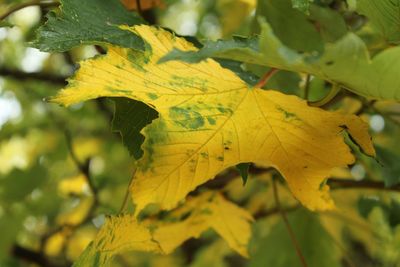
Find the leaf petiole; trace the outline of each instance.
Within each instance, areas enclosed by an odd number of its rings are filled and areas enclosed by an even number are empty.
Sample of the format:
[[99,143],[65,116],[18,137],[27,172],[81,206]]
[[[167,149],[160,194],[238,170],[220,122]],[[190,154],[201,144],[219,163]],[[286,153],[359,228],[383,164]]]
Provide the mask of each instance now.
[[311,106],[316,107],[320,107],[325,105],[331,101],[341,90],[341,87],[337,84],[333,84],[330,90],[326,96],[319,100],[315,101],[308,101],[308,104]]
[[273,68],[271,68],[260,80],[254,87],[256,88],[260,88],[264,87],[269,80],[273,75],[279,71],[279,69]]

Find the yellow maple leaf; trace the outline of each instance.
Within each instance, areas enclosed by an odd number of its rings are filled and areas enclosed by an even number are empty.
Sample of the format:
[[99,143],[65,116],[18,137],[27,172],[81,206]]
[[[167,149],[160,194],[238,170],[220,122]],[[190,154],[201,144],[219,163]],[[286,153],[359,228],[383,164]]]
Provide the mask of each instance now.
[[368,125],[357,116],[325,111],[319,108],[309,107],[305,101],[295,96],[286,95],[276,91],[269,91],[250,87],[231,71],[221,67],[218,63],[210,59],[193,65],[178,61],[171,61],[164,64],[157,64],[158,60],[175,47],[181,50],[197,50],[192,44],[161,29],[142,25],[127,29],[141,36],[147,43],[146,51],[142,52],[116,47],[109,47],[107,55],[84,61],[76,74],[69,82],[69,86],[60,92],[52,101],[66,105],[100,97],[125,97],[144,102],[159,112],[159,118],[143,129],[142,133],[146,138],[143,145],[144,155],[137,163],[137,171],[130,188],[137,213],[149,203],[159,203],[162,209],[171,209],[191,191],[201,184],[213,178],[221,171],[242,162],[252,162],[262,165],[268,164],[276,168],[285,178],[294,196],[311,210],[322,210],[331,209],[335,206],[328,192],[328,186],[321,183],[329,176],[331,168],[345,166],[354,162],[354,158],[348,146],[344,142],[342,133],[346,130],[359,145],[367,155],[375,154],[368,132]]
[[90,253],[92,255],[98,253],[103,265],[109,262],[114,255],[131,250],[142,251],[150,251],[164,254],[168,254],[172,252],[180,245],[187,240],[194,237],[198,237],[205,231],[210,228],[214,229],[222,238],[226,240],[229,246],[240,254],[246,257],[248,256],[247,247],[251,234],[251,229],[250,222],[253,220],[251,215],[245,210],[226,200],[221,194],[209,191],[188,199],[186,203],[180,207],[172,211],[164,222],[148,220],[139,223],[133,215],[125,214],[120,216],[108,217],[105,224],[99,232],[94,241]]
[[124,215],[107,217],[105,223],[98,233],[94,240],[85,250],[74,265],[78,267],[82,266],[109,266],[112,259],[116,254],[120,254],[129,251],[138,251],[157,252],[162,253],[157,243],[153,239],[150,231],[146,224],[141,224],[132,216],[126,214]]
[[193,237],[197,238],[202,233],[209,228],[213,228],[221,237],[225,239],[229,246],[243,256],[248,257],[247,247],[251,234],[250,221],[253,221],[252,217],[247,211],[228,201],[220,194],[212,192],[206,192],[199,196],[188,200],[183,207],[174,212],[173,216],[190,212],[190,216],[181,222],[173,223],[169,223],[162,225],[154,231],[154,238],[160,245],[163,251],[168,254],[185,241]]
[[74,230],[74,231],[67,239],[67,243],[65,244],[64,251],[66,253],[66,257],[70,260],[72,261],[76,261],[85,249],[94,239],[97,233],[97,229],[95,227],[89,226],[87,227],[82,227],[78,229]]
[[127,215],[120,215],[122,216],[108,217],[105,224],[99,232],[94,242],[94,245],[98,251],[105,252],[113,252],[117,251],[120,253],[131,250],[146,251],[159,251],[159,247],[153,240],[150,231],[145,225],[139,224],[133,216]]

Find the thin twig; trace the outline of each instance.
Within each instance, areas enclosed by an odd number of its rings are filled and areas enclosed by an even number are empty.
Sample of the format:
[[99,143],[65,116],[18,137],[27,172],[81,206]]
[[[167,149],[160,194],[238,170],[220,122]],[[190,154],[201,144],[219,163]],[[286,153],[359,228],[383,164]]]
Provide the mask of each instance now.
[[344,246],[333,236],[327,231],[326,231],[328,235],[336,246],[338,247],[341,252],[342,252],[344,261],[347,262],[348,266],[351,267],[356,267],[356,266],[353,261],[352,257],[348,254],[348,252]]
[[277,207],[272,208],[267,210],[263,210],[258,212],[253,215],[254,219],[266,218],[267,217],[272,216],[281,212],[281,209],[285,211],[286,212],[291,212],[296,210],[302,206],[299,204],[295,204],[297,205],[290,206],[283,208],[280,209]]
[[330,178],[327,183],[328,183],[332,190],[339,189],[373,189],[378,190],[389,191],[400,192],[400,185],[390,186],[392,187],[386,187],[384,183],[382,182],[377,181],[365,180],[358,181],[349,179],[331,178]]
[[0,21],[3,20],[15,12],[27,7],[32,6],[36,6],[38,5],[42,7],[55,7],[59,5],[61,3],[55,2],[46,2],[39,0],[34,0],[32,1],[19,4],[18,4],[12,7],[0,16]]
[[141,4],[141,0],[136,0],[136,5],[138,13],[143,17]]
[[17,244],[16,244],[14,245],[13,245],[10,252],[16,258],[24,260],[24,261],[37,264],[38,266],[49,267],[60,267],[71,266],[71,262],[65,263],[65,264],[52,262],[42,251],[35,251],[24,247]]
[[[331,188],[331,190],[348,189],[370,189],[388,191],[396,192],[400,192],[400,185],[395,185],[388,188],[383,182],[379,181],[374,181],[366,179],[359,181],[354,180],[350,179],[343,179],[335,177],[330,177],[327,183]],[[203,188],[212,189],[220,189],[224,186],[230,181],[239,177],[239,173],[234,169],[230,169],[224,173],[219,175],[214,179],[209,181],[202,186]],[[261,168],[251,165],[249,169],[249,174],[254,175],[259,175],[264,174],[273,170],[273,168]]]
[[275,178],[272,179],[274,197],[276,205],[277,209],[278,208],[282,218],[285,224],[293,244],[295,248],[296,252],[303,267],[307,267],[307,264],[303,255],[300,247],[293,231],[288,220],[284,209],[281,208],[278,191]]
[[120,210],[119,214],[120,213],[121,213],[125,211],[127,206],[130,193],[130,188],[136,173],[136,168],[133,172],[133,173],[128,185],[127,190],[124,197]]
[[71,135],[69,131],[65,129],[65,135],[68,149],[71,157],[77,167],[85,178],[93,197],[93,202],[89,211],[79,224],[74,226],[75,228],[78,227],[83,224],[87,223],[93,216],[95,212],[95,209],[99,203],[98,193],[97,189],[92,180],[92,178],[90,172],[90,158],[89,158],[84,162],[86,163],[81,163],[81,162],[78,158],[73,147]]
[[311,75],[309,74],[307,74],[304,88],[304,99],[307,100],[308,100],[309,96],[310,83],[311,79]]
[[[331,190],[354,189],[370,189],[396,192],[400,192],[400,185],[395,185],[388,188],[384,183],[384,182],[365,179],[360,181],[349,179],[343,179],[335,177],[330,177],[326,183],[331,187]],[[214,179],[209,181],[200,187],[202,188],[213,189],[220,189],[222,188],[231,181],[239,177],[239,173],[233,168],[219,175]],[[249,175],[259,175],[271,172],[274,168],[261,168],[251,165],[249,169]],[[197,191],[193,191],[194,194]]]
[[[73,161],[81,173],[86,176],[89,176],[89,167],[90,163],[88,159],[85,163],[81,163],[77,156],[73,147],[71,134],[70,133],[68,130],[65,130],[65,137],[68,150],[71,157]],[[91,183],[90,181],[90,183],[89,186]]]
[[17,70],[13,70],[4,68],[0,68],[0,76],[8,77],[13,79],[17,79],[18,81],[31,80],[35,80],[52,83],[57,84],[61,86],[64,86],[68,83],[65,81],[67,77],[61,76],[50,75],[37,72],[38,73],[28,73]]
[[268,82],[271,77],[279,71],[279,69],[273,68],[271,68],[260,80],[254,87],[256,88],[260,88],[264,87],[267,82]]
[[[205,188],[209,189],[218,190],[222,188],[226,185],[231,181],[239,177],[240,175],[237,169],[233,168],[231,168],[226,171],[216,176],[215,179],[210,180],[201,186],[201,188]],[[259,168],[251,164],[249,168],[248,173],[252,175],[259,175],[264,174],[270,172],[275,169],[271,168]]]

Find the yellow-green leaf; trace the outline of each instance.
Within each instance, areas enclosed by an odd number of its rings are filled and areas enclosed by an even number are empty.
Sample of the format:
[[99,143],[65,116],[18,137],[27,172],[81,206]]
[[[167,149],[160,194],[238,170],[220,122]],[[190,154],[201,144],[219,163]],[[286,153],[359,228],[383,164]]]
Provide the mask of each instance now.
[[115,255],[132,250],[139,251],[149,251],[164,254],[168,254],[172,252],[185,241],[191,238],[197,238],[205,231],[210,228],[214,229],[227,243],[230,247],[243,256],[248,257],[247,247],[251,234],[251,229],[250,222],[253,220],[251,215],[245,210],[226,200],[222,195],[210,191],[188,199],[186,203],[168,214],[166,222],[154,221],[149,219],[139,223],[133,215],[126,214],[119,216],[108,217],[105,224],[99,232],[95,239],[82,255],[75,266],[108,266]]
[[346,166],[354,162],[354,157],[343,139],[342,133],[345,129],[368,155],[375,155],[369,136],[367,124],[356,116],[330,112],[308,106],[306,102],[294,96],[290,96],[274,91],[268,91],[250,87],[232,72],[223,68],[216,62],[210,59],[196,64],[189,64],[178,61],[171,61],[164,64],[157,64],[158,60],[175,47],[181,50],[197,50],[192,44],[166,31],[148,26],[137,26],[127,29],[141,36],[147,43],[146,51],[142,52],[116,47],[109,47],[107,55],[82,62],[80,69],[70,81],[69,86],[58,94],[53,101],[67,105],[103,96],[125,97],[144,102],[159,112],[159,117],[143,129],[142,133],[146,138],[143,145],[144,155],[137,163],[137,170],[131,186],[132,197],[138,212],[151,203],[159,203],[162,209],[171,209],[191,191],[199,185],[215,177],[218,173],[227,168],[243,162],[253,162],[264,165],[270,165],[278,169],[285,178],[293,194],[306,206],[310,209],[326,210],[335,207],[329,195],[327,185],[321,185],[333,167]]
[[158,251],[159,249],[158,245],[152,239],[150,232],[146,226],[138,223],[132,216],[126,215],[107,218],[106,222],[98,234],[94,242],[94,246],[100,251],[105,251],[110,252],[115,251],[122,252],[131,250],[150,251]]
[[153,240],[149,229],[145,224],[141,224],[132,216],[127,214],[123,215],[106,218],[106,222],[98,233],[95,239],[85,250],[78,260],[74,265],[76,267],[84,266],[103,267],[108,266],[115,255],[134,250],[137,251],[162,252],[157,243]]
[[225,239],[229,246],[243,256],[248,257],[247,247],[251,234],[250,222],[253,220],[251,215],[246,211],[231,202],[227,201],[222,195],[209,192],[207,192],[195,198],[189,199],[183,208],[177,210],[175,213],[185,213],[190,212],[190,216],[184,220],[176,223],[170,223],[162,226],[154,231],[154,239],[158,242],[165,253],[169,253],[188,239],[193,237],[197,238],[202,233],[209,228],[213,228],[221,237]]

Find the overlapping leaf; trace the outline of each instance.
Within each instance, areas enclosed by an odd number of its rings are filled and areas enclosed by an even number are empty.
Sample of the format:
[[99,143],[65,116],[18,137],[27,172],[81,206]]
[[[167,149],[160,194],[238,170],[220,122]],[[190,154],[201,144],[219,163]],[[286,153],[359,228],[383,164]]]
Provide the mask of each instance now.
[[247,247],[251,232],[250,222],[252,221],[251,215],[246,211],[228,201],[220,194],[213,192],[206,192],[196,197],[191,198],[183,205],[169,214],[166,220],[171,222],[163,222],[147,220],[143,222],[138,222],[133,215],[124,215],[107,218],[106,222],[91,245],[86,250],[77,262],[76,266],[107,266],[115,255],[121,253],[131,250],[142,251],[148,251],[165,254],[169,254],[185,241],[193,237],[197,238],[205,231],[210,228],[214,229],[228,244],[234,250],[244,256],[248,256]]
[[120,99],[115,99],[115,110],[114,117],[112,122],[112,126],[113,130],[120,133],[124,144],[128,149],[130,153],[135,159],[139,159],[143,156],[143,152],[140,147],[144,140],[144,136],[140,134],[140,130],[148,124],[154,119],[157,118],[158,115],[156,111],[150,108],[141,102],[136,101],[129,99],[118,98]]
[[89,245],[74,265],[75,267],[79,267],[94,266],[92,267],[108,266],[115,254],[133,250],[143,251],[160,252],[160,250],[157,243],[153,240],[149,229],[144,225],[139,224],[133,216],[125,215],[117,217],[108,217],[105,224],[97,235],[96,239]]
[[32,45],[44,51],[56,51],[60,52],[68,50],[76,46],[84,44],[103,44],[108,43],[136,49],[143,49],[143,42],[138,36],[130,34],[118,28],[119,24],[126,24],[131,26],[144,23],[143,19],[138,15],[125,9],[119,0],[87,0],[83,1],[75,0],[62,0],[60,13],[51,12],[48,16],[48,21],[38,31],[37,38]]
[[368,18],[373,26],[377,29],[388,42],[398,44],[400,43],[400,0],[384,0],[380,1],[372,0],[357,0],[357,10]]
[[[331,267],[340,267],[340,252],[332,240],[332,238],[322,225],[317,215],[308,212],[304,210],[289,214],[288,219],[295,235],[300,249],[308,266]],[[293,243],[285,225],[283,221],[281,221],[272,227],[270,232],[267,236],[257,235],[253,237],[258,246],[254,248],[254,253],[249,264],[250,267],[261,267],[265,266],[284,267],[290,266],[293,267],[299,267],[303,266],[297,254],[295,249],[289,249],[293,247]],[[257,233],[262,231],[258,230]]]
[[250,87],[233,73],[211,60],[192,65],[179,61],[157,64],[159,59],[176,47],[182,50],[196,51],[195,47],[183,39],[175,37],[170,32],[147,26],[128,28],[144,38],[148,44],[147,50],[143,52],[114,47],[109,47],[108,55],[83,62],[80,69],[70,82],[69,86],[59,93],[52,101],[67,105],[103,96],[125,97],[144,102],[159,112],[159,117],[141,131],[146,138],[142,148],[145,154],[137,163],[137,170],[131,186],[132,197],[138,212],[151,203],[159,203],[162,209],[171,209],[191,191],[199,185],[213,178],[222,170],[243,162],[253,162],[264,165],[271,165],[278,169],[286,179],[290,188],[295,196],[310,209],[331,209],[334,205],[328,193],[328,187],[321,184],[328,175],[333,167],[350,165],[355,160],[349,148],[343,141],[342,132],[346,129],[367,154],[374,155],[366,124],[356,116],[336,113],[309,107],[306,102],[296,97]]
[[349,33],[334,43],[326,43],[323,55],[317,59],[309,55],[305,55],[287,47],[275,36],[269,24],[261,21],[262,31],[260,37],[247,39],[241,38],[225,41],[208,42],[199,52],[191,52],[175,50],[161,60],[163,61],[180,59],[189,62],[198,62],[208,57],[227,58],[253,64],[257,64],[291,71],[308,73],[323,79],[340,85],[358,94],[379,99],[400,99],[400,85],[397,80],[400,73],[400,47],[394,47],[385,50],[371,58],[364,42],[354,33]]
[[316,55],[323,52],[323,41],[320,33],[311,21],[310,18],[300,11],[292,7],[291,0],[260,0],[258,3],[257,10],[258,16],[264,16],[273,29],[275,34],[284,45],[296,51],[300,51],[303,53],[312,53]]
[[247,248],[247,244],[250,238],[251,232],[250,224],[252,217],[248,212],[240,208],[234,204],[226,200],[222,195],[211,192],[206,192],[199,196],[188,200],[183,207],[175,211],[173,216],[184,215],[190,212],[190,216],[180,222],[162,225],[154,232],[154,238],[159,243],[161,248],[165,253],[169,253],[189,238],[194,237],[199,237],[201,233],[210,228],[214,229],[220,236],[226,240],[230,247],[243,256],[248,256]]

